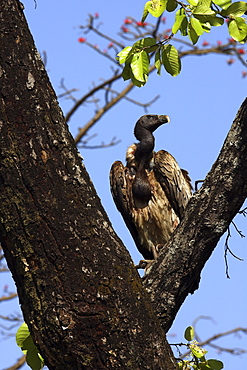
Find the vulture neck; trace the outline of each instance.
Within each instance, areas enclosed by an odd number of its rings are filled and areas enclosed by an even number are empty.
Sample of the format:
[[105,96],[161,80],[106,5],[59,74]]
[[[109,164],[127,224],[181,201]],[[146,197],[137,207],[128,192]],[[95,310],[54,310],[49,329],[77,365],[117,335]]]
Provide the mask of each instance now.
[[152,133],[148,130],[145,128],[139,127],[137,132],[135,134],[137,135],[135,135],[138,140],[141,142],[137,144],[137,148],[135,154],[135,158],[137,165],[140,170],[145,167],[145,166],[149,161],[151,158],[152,153],[154,148],[154,137]]
[[151,160],[152,154],[154,147],[154,138],[151,132],[144,128],[140,127],[135,136],[141,142],[137,144],[135,155],[135,159],[137,167],[137,171],[135,177],[132,187],[132,192],[134,197],[134,201],[137,208],[143,208],[147,206],[149,201],[151,198],[151,187],[148,178],[146,170],[145,170],[148,166],[149,161]]

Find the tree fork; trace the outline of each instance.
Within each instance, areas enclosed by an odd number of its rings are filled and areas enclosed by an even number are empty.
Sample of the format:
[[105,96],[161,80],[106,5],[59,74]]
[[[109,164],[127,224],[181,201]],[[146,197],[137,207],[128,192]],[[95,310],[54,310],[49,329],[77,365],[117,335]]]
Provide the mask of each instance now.
[[22,4],[15,0],[6,0],[0,4],[1,40],[0,71],[1,81],[0,120],[0,238],[7,262],[15,280],[24,317],[49,369],[105,369],[109,368],[150,369],[176,369],[175,362],[162,330],[128,253],[114,232],[81,160],[57,102],[43,65],[35,47],[22,12]]
[[201,272],[206,262],[210,257],[220,238],[224,234],[231,222],[242,206],[247,196],[247,97],[238,112],[217,159],[201,187],[190,200],[183,219],[173,236],[160,254],[158,259],[153,265],[149,274],[144,277],[143,284],[147,290],[162,324],[163,329],[167,332],[171,326],[177,312],[189,293],[193,293],[198,287]]

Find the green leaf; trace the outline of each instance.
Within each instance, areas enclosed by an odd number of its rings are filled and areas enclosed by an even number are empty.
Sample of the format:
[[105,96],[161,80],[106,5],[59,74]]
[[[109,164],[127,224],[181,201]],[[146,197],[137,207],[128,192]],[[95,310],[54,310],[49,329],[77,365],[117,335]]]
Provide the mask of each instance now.
[[43,359],[38,352],[37,348],[36,347],[32,350],[29,350],[26,355],[26,361],[29,366],[33,370],[41,370],[44,366],[44,361]]
[[146,82],[148,73],[149,71],[149,59],[148,55],[145,51],[141,51],[141,52],[134,54],[132,60],[130,64],[132,72],[136,80],[140,81],[141,82]]
[[175,34],[176,34],[178,30],[179,30],[184,19],[185,18],[186,18],[185,14],[181,14],[183,15],[176,15],[174,25],[173,23],[172,29],[172,33]]
[[177,76],[180,73],[181,69],[181,61],[176,48],[172,45],[164,45],[162,49],[162,62],[167,72],[173,76]]
[[141,22],[144,22],[146,19],[149,13],[148,7],[149,9],[149,3],[150,5],[151,1],[149,1],[145,3],[143,12]]
[[204,23],[202,23],[202,28],[205,30],[203,31],[209,33],[211,30],[211,24],[208,22]]
[[234,19],[233,19],[228,22],[228,30],[231,37],[235,40],[239,42],[243,41],[246,39],[247,35],[247,26],[243,18],[238,17]]
[[22,348],[22,350],[33,350],[31,349],[36,348],[32,338],[29,332],[29,336],[23,341]]
[[131,54],[130,52],[132,48],[131,46],[128,46],[126,47],[121,51],[117,54],[117,60],[118,60],[120,64],[124,63]]
[[155,66],[157,70],[157,74],[160,75],[161,75],[161,68],[162,64],[161,60],[160,51],[159,49],[155,54]]
[[180,27],[180,31],[182,36],[187,36],[188,32],[188,21],[187,17],[185,18],[184,18],[182,22]]
[[141,87],[145,85],[147,81],[147,80],[144,82],[142,82],[136,79],[133,74],[132,71],[133,70],[130,70],[131,80],[134,85],[138,87]]
[[223,10],[224,9],[228,8],[231,3],[231,0],[215,0],[213,1],[216,5],[220,6]]
[[188,326],[185,330],[184,334],[184,338],[188,341],[192,341],[194,337],[194,328],[192,326]]
[[197,6],[198,2],[198,0],[188,0],[188,3],[193,6]]
[[218,360],[212,359],[208,360],[207,362],[211,369],[216,370],[220,370],[224,368],[224,366],[222,362]]
[[23,343],[30,335],[30,333],[27,324],[24,322],[19,328],[16,333],[16,340],[17,346],[22,347],[23,347]]
[[189,23],[188,31],[188,35],[193,44],[196,44],[199,38],[198,34],[196,32],[192,26],[190,21]]
[[195,31],[198,36],[202,35],[204,32],[204,31],[201,24],[199,20],[195,18],[191,18],[190,22],[191,24],[191,26]]
[[201,24],[203,28],[203,24],[208,23],[212,26],[220,26],[224,24],[224,19],[220,17],[217,17],[215,14],[209,15],[194,14],[194,17],[198,19],[201,23]]
[[165,11],[166,7],[167,0],[152,0],[145,3],[142,19],[142,23],[145,20],[148,14],[149,13],[153,15],[155,17],[159,17]]
[[168,12],[172,12],[177,8],[178,4],[176,1],[172,0],[168,0],[166,5],[166,9]]
[[144,48],[148,48],[152,46],[156,46],[156,41],[155,39],[151,37],[146,37],[148,38],[144,38],[140,40],[139,40],[133,44],[132,49],[132,53],[138,52],[144,49]]
[[240,1],[232,4],[226,9],[224,11],[224,15],[228,16],[229,15],[236,17],[242,16],[247,10],[247,3],[242,1]]
[[220,26],[224,24],[224,19],[219,17],[215,17],[217,16],[213,17],[210,17],[208,20],[208,22],[212,25],[210,26],[214,26],[216,27]]
[[31,367],[32,370],[41,370],[44,366],[44,361],[42,357],[39,353],[37,348],[34,343],[29,331],[28,327],[26,323],[23,323],[17,331],[16,336],[16,342],[19,347],[21,347],[22,351],[26,354],[26,360],[27,364]]
[[195,8],[193,9],[192,13],[195,17],[195,15],[208,16],[216,15],[215,10],[214,12],[211,8],[211,0],[200,0]]
[[198,4],[196,8],[192,11],[193,15],[199,15],[210,16],[214,15],[215,16],[216,14],[212,9],[199,4]]
[[205,350],[198,346],[194,344],[190,344],[192,345],[189,345],[189,347],[192,353],[195,357],[200,358],[204,357],[204,356],[208,351]]
[[197,8],[198,7],[210,8],[211,6],[212,1],[210,0],[199,0],[197,4]]
[[122,77],[124,81],[129,80],[131,77],[131,71],[130,64],[126,64],[124,68],[122,73]]
[[208,366],[207,362],[201,362],[197,365],[199,366],[195,368],[197,369],[204,370],[210,370],[211,369],[209,365]]

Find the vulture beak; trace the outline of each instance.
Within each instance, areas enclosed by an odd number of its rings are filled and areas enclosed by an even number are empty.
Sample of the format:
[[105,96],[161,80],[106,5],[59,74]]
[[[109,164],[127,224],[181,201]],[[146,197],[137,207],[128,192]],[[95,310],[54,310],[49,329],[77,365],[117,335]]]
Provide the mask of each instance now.
[[158,115],[158,119],[163,123],[170,123],[170,117],[166,115]]

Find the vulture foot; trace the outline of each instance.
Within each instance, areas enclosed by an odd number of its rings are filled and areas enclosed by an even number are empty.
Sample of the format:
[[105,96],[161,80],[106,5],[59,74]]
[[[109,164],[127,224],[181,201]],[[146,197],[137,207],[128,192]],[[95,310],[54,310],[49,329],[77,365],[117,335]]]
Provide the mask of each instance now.
[[147,269],[151,266],[154,261],[155,260],[140,260],[138,265],[135,265],[136,269],[144,269],[145,271],[146,274]]

